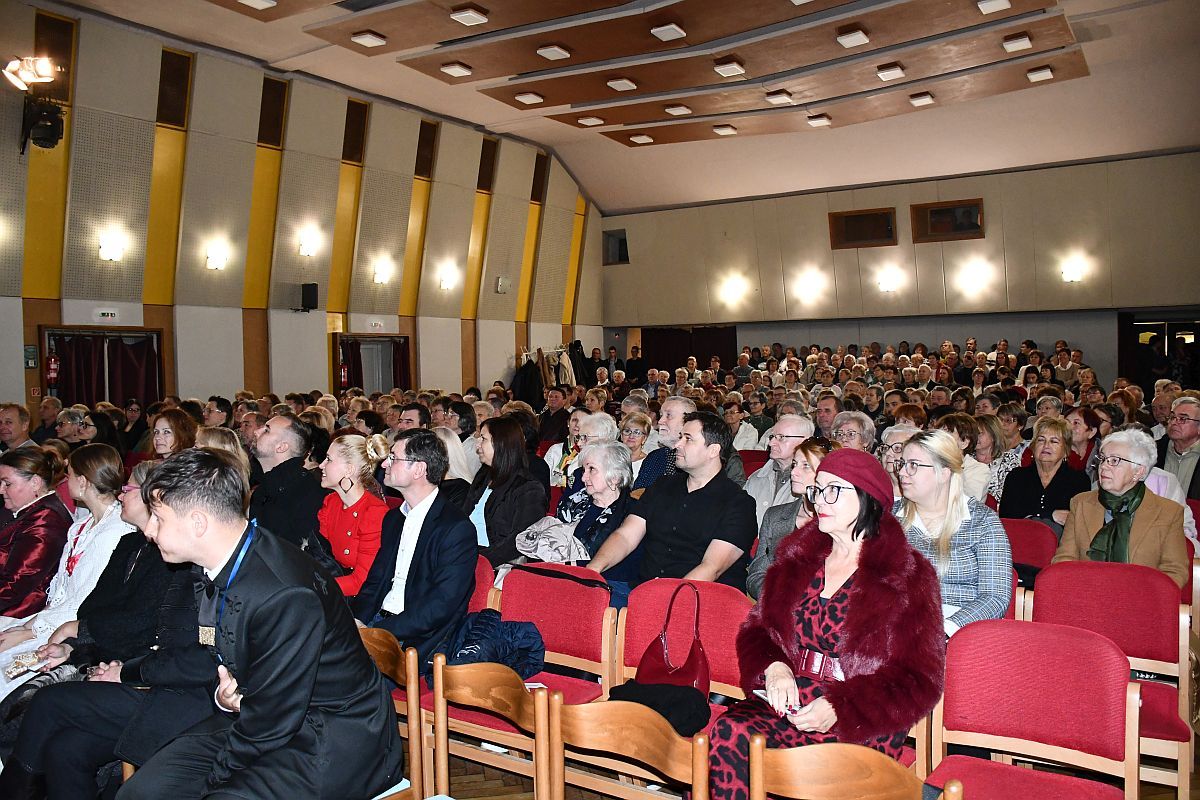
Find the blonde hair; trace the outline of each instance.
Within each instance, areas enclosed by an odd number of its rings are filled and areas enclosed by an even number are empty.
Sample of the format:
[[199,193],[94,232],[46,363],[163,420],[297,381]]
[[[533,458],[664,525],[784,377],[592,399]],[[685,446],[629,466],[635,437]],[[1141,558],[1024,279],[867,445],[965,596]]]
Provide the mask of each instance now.
[[312,425],[323,428],[327,433],[332,434],[334,431],[336,419],[332,413],[327,409],[321,406],[308,406],[299,416],[300,419]]
[[470,468],[464,451],[462,442],[451,429],[439,426],[433,429],[433,433],[445,444],[448,456],[448,468],[444,479],[459,478],[471,484],[475,476],[470,472]]
[[374,476],[376,468],[390,452],[390,445],[386,437],[380,434],[365,436],[357,434],[349,434],[336,437],[330,444],[327,452],[334,451],[357,471],[355,478],[367,491],[381,496],[382,490]]
[[197,430],[195,438],[195,447],[223,451],[232,455],[247,478],[250,472],[250,465],[248,457],[237,435],[232,429],[223,427],[202,427]]
[[1038,417],[1034,422],[1032,434],[1034,440],[1045,433],[1053,433],[1058,435],[1062,442],[1065,454],[1064,458],[1069,457],[1073,444],[1072,432],[1069,422],[1063,417]]
[[[937,538],[937,559],[935,566],[940,577],[949,565],[951,539],[969,513],[965,511],[965,494],[962,480],[963,456],[955,436],[943,430],[927,430],[916,434],[905,443],[905,448],[912,446],[920,447],[930,458],[936,467],[948,469],[950,474],[944,515],[940,531],[928,531]],[[917,505],[906,498],[901,498],[900,521],[905,529],[912,527],[917,517]]]

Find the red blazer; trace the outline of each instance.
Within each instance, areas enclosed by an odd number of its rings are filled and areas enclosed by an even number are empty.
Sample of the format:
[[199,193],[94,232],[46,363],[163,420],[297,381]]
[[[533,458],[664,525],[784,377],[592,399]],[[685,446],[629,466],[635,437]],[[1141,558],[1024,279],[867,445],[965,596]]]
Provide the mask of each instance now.
[[[843,742],[861,743],[878,736],[905,731],[933,709],[942,692],[945,663],[945,640],[939,583],[933,566],[908,544],[901,526],[890,512],[884,511],[877,537],[864,541],[851,589],[838,657],[846,680],[824,684],[823,691],[838,716],[832,732]],[[763,685],[763,673],[770,664],[779,660],[795,669],[799,659],[795,617],[814,575],[831,550],[832,542],[814,520],[781,541],[775,561],[767,573],[760,597],[736,638],[742,685],[747,694]]]
[[352,569],[349,574],[335,578],[345,598],[354,597],[360,590],[380,549],[382,521],[389,509],[385,501],[368,491],[352,506],[344,509],[338,492],[329,492],[317,514],[320,532],[330,543],[335,560],[342,566]]
[[19,618],[25,617],[44,609],[48,587],[57,570],[72,519],[56,494],[52,493],[36,501],[0,528],[0,616]]

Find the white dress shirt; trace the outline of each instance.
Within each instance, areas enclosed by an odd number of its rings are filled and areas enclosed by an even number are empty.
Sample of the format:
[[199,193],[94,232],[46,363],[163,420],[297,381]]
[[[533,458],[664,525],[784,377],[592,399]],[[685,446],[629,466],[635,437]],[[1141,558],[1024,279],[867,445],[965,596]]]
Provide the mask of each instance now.
[[428,496],[414,507],[410,507],[406,501],[401,508],[405,517],[397,553],[395,572],[391,589],[382,601],[382,608],[392,614],[399,614],[404,611],[406,583],[417,543],[427,515],[438,493],[436,487]]

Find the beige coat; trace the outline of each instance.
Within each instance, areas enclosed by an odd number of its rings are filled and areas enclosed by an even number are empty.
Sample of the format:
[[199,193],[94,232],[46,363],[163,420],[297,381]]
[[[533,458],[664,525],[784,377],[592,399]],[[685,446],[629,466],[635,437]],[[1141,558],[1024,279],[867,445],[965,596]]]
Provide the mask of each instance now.
[[[1147,490],[1143,500],[1135,513],[1128,550],[1128,563],[1152,567],[1160,570],[1170,577],[1181,587],[1186,583],[1190,569],[1183,529],[1183,507],[1177,503],[1160,497]],[[1098,490],[1077,495],[1071,500],[1070,515],[1065,525],[1061,543],[1051,563],[1087,560],[1087,552],[1093,539],[1104,524],[1104,508],[1098,500]]]

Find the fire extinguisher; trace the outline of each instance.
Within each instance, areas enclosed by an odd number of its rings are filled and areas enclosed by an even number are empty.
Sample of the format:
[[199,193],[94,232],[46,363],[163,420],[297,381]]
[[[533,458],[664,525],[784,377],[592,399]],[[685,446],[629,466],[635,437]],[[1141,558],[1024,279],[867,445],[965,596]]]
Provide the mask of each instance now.
[[56,387],[57,383],[60,366],[60,359],[52,350],[46,358],[46,378],[49,387]]
[[343,363],[339,367],[340,387],[344,389],[349,388],[349,369],[347,364]]

